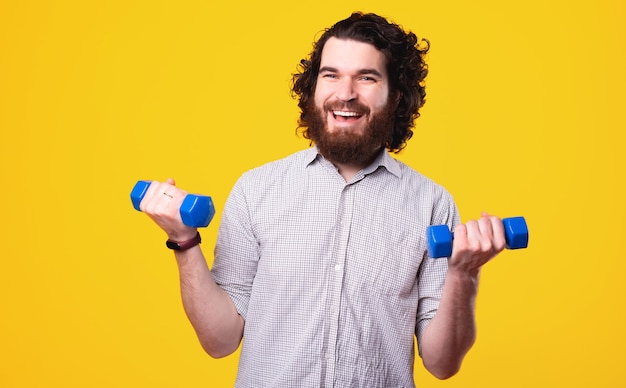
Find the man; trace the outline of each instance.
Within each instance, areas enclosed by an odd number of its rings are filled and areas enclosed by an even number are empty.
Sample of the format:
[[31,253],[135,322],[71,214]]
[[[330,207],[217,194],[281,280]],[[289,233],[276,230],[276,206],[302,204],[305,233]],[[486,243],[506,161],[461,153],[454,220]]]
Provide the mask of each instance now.
[[[186,194],[171,181],[152,183],[140,207],[167,233],[169,240],[181,243],[187,249],[174,251],[179,269],[184,308],[204,348],[213,358],[229,355],[243,342],[236,387],[413,387],[414,336],[425,368],[441,380],[455,374],[475,339],[474,305],[481,266],[505,248],[504,233],[500,218],[483,214],[478,220],[460,224],[456,207],[448,191],[390,156],[404,147],[424,99],[425,57],[429,44],[378,15],[356,13],[326,30],[294,78],[293,92],[299,99],[301,114],[299,124],[315,146],[245,173],[236,183],[225,205],[218,235],[213,269],[209,269],[200,246],[197,230],[183,225],[177,210]],[[456,231],[450,259],[430,259],[426,252],[425,229],[430,224],[447,224]]]

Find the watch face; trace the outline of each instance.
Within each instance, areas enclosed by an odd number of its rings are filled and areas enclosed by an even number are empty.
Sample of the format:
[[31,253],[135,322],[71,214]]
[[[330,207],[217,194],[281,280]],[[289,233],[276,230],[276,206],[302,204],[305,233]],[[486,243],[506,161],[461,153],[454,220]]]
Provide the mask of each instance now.
[[176,250],[180,250],[181,248],[179,244],[175,242],[170,241],[166,241],[166,245],[169,249]]

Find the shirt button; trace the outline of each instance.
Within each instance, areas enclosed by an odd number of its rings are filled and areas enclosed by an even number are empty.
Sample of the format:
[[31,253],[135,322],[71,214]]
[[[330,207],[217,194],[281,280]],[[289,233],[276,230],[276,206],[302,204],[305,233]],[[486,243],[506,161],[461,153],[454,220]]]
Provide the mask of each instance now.
[[334,269],[337,273],[338,272],[341,270],[341,266],[340,264],[336,264],[334,267]]

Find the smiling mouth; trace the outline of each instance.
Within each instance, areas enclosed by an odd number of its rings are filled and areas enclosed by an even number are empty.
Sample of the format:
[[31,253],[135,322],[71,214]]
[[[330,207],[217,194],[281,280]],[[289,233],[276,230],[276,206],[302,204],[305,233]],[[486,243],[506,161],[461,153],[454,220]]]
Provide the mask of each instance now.
[[349,111],[333,110],[332,112],[334,119],[338,121],[342,121],[346,122],[355,121],[359,119],[363,116],[363,115],[364,114],[353,111]]

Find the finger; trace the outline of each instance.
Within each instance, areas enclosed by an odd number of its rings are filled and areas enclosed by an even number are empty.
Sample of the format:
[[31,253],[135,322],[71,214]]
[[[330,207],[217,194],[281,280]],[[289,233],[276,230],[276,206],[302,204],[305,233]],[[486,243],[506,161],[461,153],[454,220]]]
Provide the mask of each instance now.
[[181,190],[166,182],[155,184],[155,189],[152,193],[150,200],[146,206],[147,212],[157,223],[163,226],[170,223],[178,221],[180,218],[179,209],[185,196],[181,194]]
[[491,227],[493,231],[493,242],[495,250],[498,252],[502,251],[506,245],[504,225],[502,221],[499,217],[493,216],[489,218],[491,223]]
[[172,212],[171,208],[177,208],[186,194],[185,194],[179,189],[167,182],[163,182],[153,181],[150,186],[147,192],[143,202],[145,202],[143,206],[145,212],[155,216],[161,216],[166,215]]
[[495,250],[494,245],[494,232],[491,220],[491,216],[488,216],[484,211],[482,215],[477,222],[479,230],[479,242],[482,252],[487,253],[491,253]]
[[477,221],[473,220],[462,224],[460,224],[455,227],[454,236],[453,251],[449,263],[450,266],[472,271],[482,265],[482,259],[480,259],[480,249],[479,238],[480,234]]
[[177,198],[175,199],[182,201],[187,194],[187,191],[181,189],[176,186],[173,178],[169,178],[164,182],[162,184],[162,194],[171,199]]
[[469,251],[476,252],[481,251],[483,245],[482,240],[483,238],[479,221],[475,220],[471,220],[465,223],[467,231],[467,242],[466,244]]
[[155,191],[157,193],[160,182],[156,181],[152,181],[145,193],[144,197],[140,203],[140,209],[144,212],[146,212],[149,207],[151,202],[155,195]]
[[472,245],[473,243],[474,245],[475,237],[474,237],[477,233],[477,227],[475,221],[469,221],[464,224],[458,224],[455,228],[454,232],[454,236],[453,251],[457,251],[459,254],[473,250]]
[[467,234],[467,240],[465,247],[467,253],[481,260],[487,259],[494,255],[494,251],[493,230],[491,224],[490,217],[481,217],[477,220],[473,220],[466,222]]
[[506,244],[504,236],[504,228],[500,217],[488,215],[485,211],[479,221],[480,230],[483,237],[482,244],[485,252],[490,252],[494,255],[503,250]]
[[465,224],[457,224],[454,230],[454,244],[464,245],[467,240],[467,228]]

